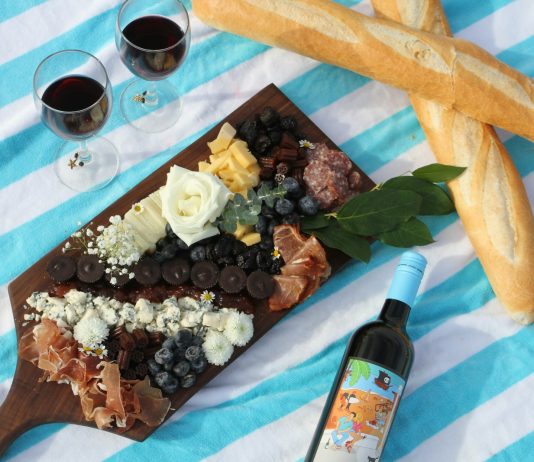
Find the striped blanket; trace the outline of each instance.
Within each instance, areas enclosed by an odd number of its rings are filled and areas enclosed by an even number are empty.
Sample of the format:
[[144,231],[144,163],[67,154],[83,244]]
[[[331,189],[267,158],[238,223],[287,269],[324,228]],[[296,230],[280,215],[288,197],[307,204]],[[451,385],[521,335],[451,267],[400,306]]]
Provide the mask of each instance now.
[[[134,78],[119,60],[114,41],[114,24],[120,3],[116,0],[0,0],[0,402],[8,391],[15,368],[17,349],[6,285],[84,222],[90,219],[270,82],[274,82],[377,182],[434,161],[406,94],[355,74],[208,28],[192,15],[192,46],[185,64],[171,79],[184,95],[184,114],[171,132],[144,136],[124,123],[117,104],[103,132],[121,151],[121,173],[117,180],[101,191],[78,195],[59,184],[51,168],[52,154],[60,142],[39,120],[32,101],[32,75],[39,62],[50,53],[67,48],[84,49],[100,58],[109,72],[116,104],[123,89]],[[297,461],[304,456],[350,333],[364,322],[377,316],[401,250],[374,244],[372,261],[368,265],[351,263],[200,392],[144,443],[73,425],[54,424],[38,427],[21,436],[4,456],[7,461],[123,461],[166,460],[261,461]],[[408,326],[417,358],[382,461],[532,461],[534,446],[534,327],[522,327],[508,320],[494,294],[456,215],[426,220],[438,242],[420,249],[430,264]],[[526,74],[534,76],[534,2],[530,0],[444,0],[444,5],[455,34],[477,43]],[[501,133],[534,202],[534,146],[525,140]],[[342,4],[372,15],[369,0],[343,0]]]

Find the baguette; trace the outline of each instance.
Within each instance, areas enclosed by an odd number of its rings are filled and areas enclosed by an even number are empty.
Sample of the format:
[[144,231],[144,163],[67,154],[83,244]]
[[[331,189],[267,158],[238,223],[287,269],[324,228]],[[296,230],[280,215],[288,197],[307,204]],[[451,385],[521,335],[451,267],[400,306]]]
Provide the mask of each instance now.
[[[534,322],[534,220],[526,192],[520,176],[513,164],[511,159],[492,127],[467,117],[461,113],[425,99],[411,95],[411,102],[436,157],[440,163],[468,166],[466,172],[457,179],[450,182],[449,186],[459,215],[497,297],[513,319],[524,324]],[[371,0],[376,13],[415,28],[422,28],[437,34],[452,34],[439,0]]]
[[346,68],[428,99],[434,100],[449,108],[454,108],[476,119],[489,123],[534,140],[534,81],[501,62],[479,47],[469,42],[418,30],[384,19],[371,18],[327,0],[193,0],[193,12],[209,25],[271,45],[291,50],[318,60]]

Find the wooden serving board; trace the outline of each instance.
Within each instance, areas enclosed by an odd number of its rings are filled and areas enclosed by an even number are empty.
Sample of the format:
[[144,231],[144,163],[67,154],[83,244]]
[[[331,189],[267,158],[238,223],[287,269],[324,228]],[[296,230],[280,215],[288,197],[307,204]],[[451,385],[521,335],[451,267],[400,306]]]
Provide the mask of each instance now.
[[[94,423],[85,421],[78,397],[73,395],[70,386],[54,383],[41,383],[37,381],[43,372],[28,362],[19,359],[11,388],[0,410],[0,456],[20,434],[37,425],[55,422],[70,423],[95,427]],[[330,147],[338,149],[336,145],[272,83],[254,96],[199,139],[148,177],[93,219],[94,227],[107,224],[111,215],[123,215],[136,203],[163,185],[170,167],[175,164],[196,171],[198,162],[207,158],[210,153],[205,143],[215,139],[223,122],[228,122],[234,126],[245,119],[259,113],[266,106],[272,106],[283,115],[292,115],[296,117],[300,130],[311,142],[326,142]],[[33,291],[48,291],[53,285],[44,270],[51,257],[61,253],[63,242],[22,274],[9,285],[9,292],[15,323],[17,340],[28,329],[33,328],[33,323],[22,328],[25,300]],[[236,348],[230,362],[236,359],[250,347],[291,310],[274,313],[269,312],[265,304],[261,303],[256,308],[254,323],[255,330],[253,338],[245,347]],[[172,403],[167,419],[224,368],[210,365],[206,371],[199,375],[196,385],[189,389],[180,391],[171,397]],[[130,430],[120,434],[114,428],[110,431],[141,442],[157,429],[137,422]],[[334,273],[349,260],[343,253],[328,251],[328,258]],[[370,190],[375,184],[359,169],[363,179],[363,190]]]

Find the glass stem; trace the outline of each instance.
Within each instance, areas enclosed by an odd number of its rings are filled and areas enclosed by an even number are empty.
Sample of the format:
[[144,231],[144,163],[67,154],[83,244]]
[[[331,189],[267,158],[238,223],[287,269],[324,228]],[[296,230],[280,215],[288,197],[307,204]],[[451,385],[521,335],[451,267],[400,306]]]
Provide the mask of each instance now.
[[87,140],[83,140],[80,142],[80,146],[78,152],[77,151],[78,156],[77,161],[78,159],[78,166],[82,166],[89,163],[92,159],[92,155],[88,149],[87,146]]
[[154,106],[158,104],[158,102],[157,87],[155,82],[149,82],[148,87],[144,96],[145,100],[145,105],[152,106]]

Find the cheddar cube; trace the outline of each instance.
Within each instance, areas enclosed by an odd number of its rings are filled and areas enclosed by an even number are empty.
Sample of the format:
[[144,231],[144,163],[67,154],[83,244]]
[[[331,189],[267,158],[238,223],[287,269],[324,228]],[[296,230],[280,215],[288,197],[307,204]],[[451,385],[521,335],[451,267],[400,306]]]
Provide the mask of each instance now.
[[210,150],[213,154],[220,152],[227,149],[236,134],[236,131],[229,123],[225,122],[222,126],[219,133],[217,137],[214,141],[207,143]]
[[243,237],[240,240],[248,246],[251,246],[260,242],[261,240],[261,235],[258,233],[251,233],[247,234]]
[[252,229],[252,226],[248,225],[243,225],[238,223],[236,231],[233,233],[236,239],[240,239],[247,234],[251,233]]
[[258,163],[256,159],[249,150],[245,141],[239,140],[233,143],[230,147],[229,150],[233,155],[236,160],[245,168]]

